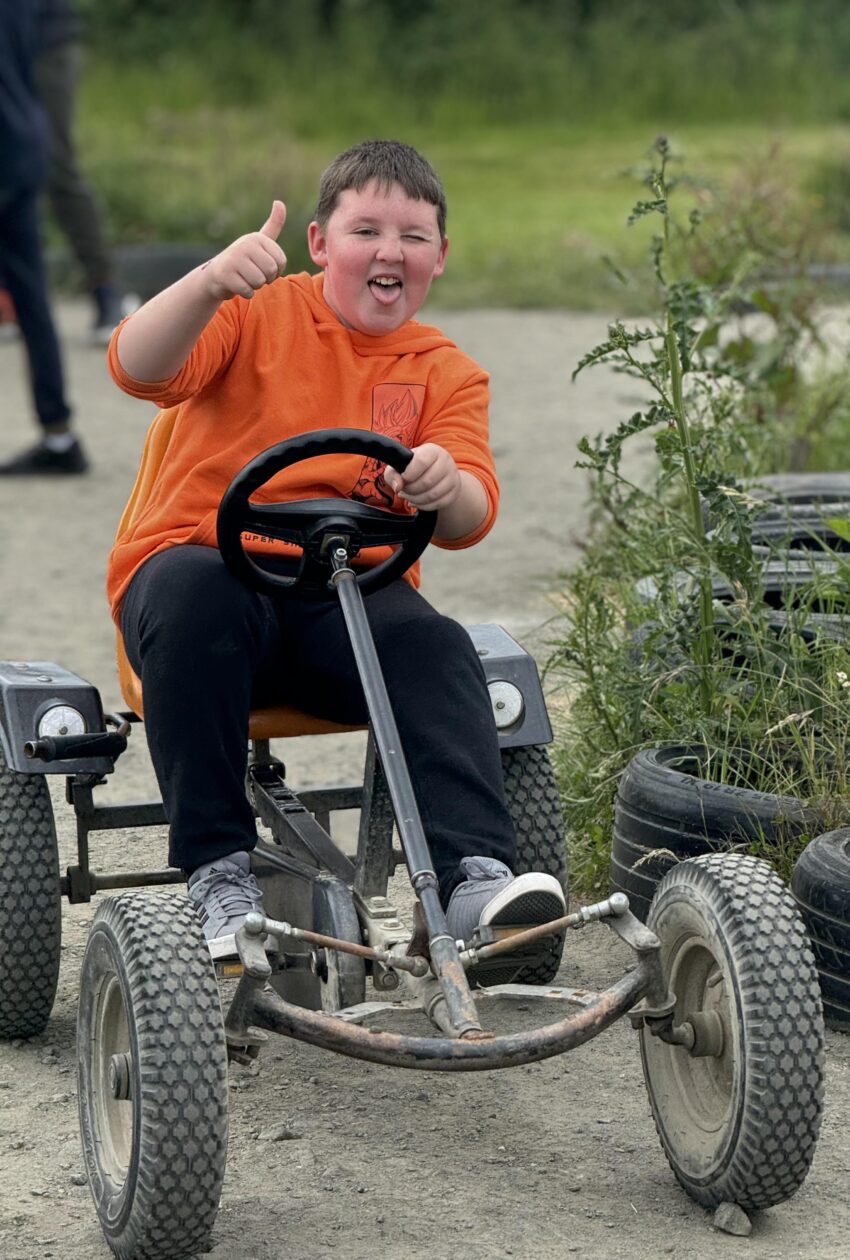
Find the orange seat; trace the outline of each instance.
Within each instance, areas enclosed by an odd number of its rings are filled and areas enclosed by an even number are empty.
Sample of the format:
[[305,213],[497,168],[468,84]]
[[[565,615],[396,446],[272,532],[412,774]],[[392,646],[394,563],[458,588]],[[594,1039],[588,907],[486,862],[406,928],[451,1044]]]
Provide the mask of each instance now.
[[[172,435],[177,408],[160,410],[149,428],[137,477],[127,505],[118,526],[117,537],[121,537],[135,521],[143,508],[155,480]],[[249,739],[260,740],[297,736],[362,730],[367,728],[360,725],[344,725],[310,715],[293,706],[282,705],[252,711],[249,720]],[[141,681],[135,673],[126,654],[120,629],[117,634],[117,658],[119,682],[122,695],[128,707],[140,717],[144,716]]]

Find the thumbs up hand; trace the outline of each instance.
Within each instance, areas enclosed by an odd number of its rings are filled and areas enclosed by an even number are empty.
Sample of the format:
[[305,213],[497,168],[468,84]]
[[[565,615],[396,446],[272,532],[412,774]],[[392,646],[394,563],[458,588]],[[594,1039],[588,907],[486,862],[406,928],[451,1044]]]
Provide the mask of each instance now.
[[216,300],[220,301],[236,296],[251,298],[254,292],[283,275],[286,269],[286,256],[276,240],[285,225],[286,207],[282,201],[275,200],[268,218],[259,231],[242,235],[203,267],[210,295]]

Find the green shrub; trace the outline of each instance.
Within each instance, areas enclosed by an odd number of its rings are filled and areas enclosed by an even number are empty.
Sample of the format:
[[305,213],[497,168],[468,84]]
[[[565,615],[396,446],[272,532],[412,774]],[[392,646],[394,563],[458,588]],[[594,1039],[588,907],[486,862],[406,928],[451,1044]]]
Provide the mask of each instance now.
[[460,119],[488,124],[559,117],[584,121],[628,117],[642,121],[757,118],[792,121],[834,119],[850,115],[850,17],[842,0],[722,0],[708,7],[677,0],[653,7],[640,0],[359,0],[206,0],[201,4],[174,5],[165,0],[81,0],[95,45],[125,60],[144,62],[155,75],[175,63],[190,69],[189,80],[204,78],[226,104],[242,106],[276,99],[286,101],[288,118],[301,136],[336,130],[342,114],[356,131],[425,123],[454,129]]
[[812,192],[819,200],[824,214],[841,232],[850,232],[850,150],[845,149],[839,153],[820,160],[811,175],[808,182]]
[[[816,335],[816,292],[805,278],[806,237],[785,250],[786,271],[773,286],[769,281],[779,244],[754,215],[728,214],[721,200],[701,197],[699,185],[674,171],[669,143],[658,138],[644,182],[648,193],[635,206],[630,221],[659,221],[649,252],[660,304],[659,319],[635,327],[615,322],[606,340],[583,357],[575,372],[605,362],[640,382],[648,402],[609,434],[580,442],[581,464],[590,473],[593,529],[580,563],[560,583],[548,676],[564,688],[567,712],[559,731],[557,759],[566,804],[574,879],[585,892],[599,893],[607,883],[610,828],[618,776],[641,747],[665,743],[704,744],[718,753],[713,763],[719,775],[735,775],[734,748],[746,747],[754,787],[822,802],[846,800],[849,639],[811,632],[815,612],[843,618],[850,609],[850,570],[845,553],[835,552],[778,615],[763,595],[763,558],[752,548],[751,529],[763,505],[746,493],[745,481],[774,466],[775,452],[788,450],[800,434],[799,408],[824,386],[808,380],[801,359]],[[641,433],[652,437],[655,459],[647,485],[629,479],[622,471],[623,446]]]

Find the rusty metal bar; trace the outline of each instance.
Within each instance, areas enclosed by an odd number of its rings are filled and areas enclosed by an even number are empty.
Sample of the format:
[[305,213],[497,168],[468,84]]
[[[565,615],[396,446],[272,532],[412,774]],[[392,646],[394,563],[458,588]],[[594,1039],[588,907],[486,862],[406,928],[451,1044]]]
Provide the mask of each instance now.
[[244,1024],[275,1032],[339,1053],[389,1066],[442,1071],[496,1070],[538,1061],[567,1051],[585,1043],[625,1014],[643,997],[652,981],[651,970],[642,959],[638,966],[588,1003],[583,1009],[541,1029],[495,1037],[489,1040],[437,1037],[413,1037],[363,1028],[324,1013],[306,1010],[283,1001],[271,988],[264,988],[262,978],[242,975],[228,1018],[228,1025]]
[[290,936],[318,946],[380,962],[395,969],[408,972],[414,976],[423,976],[431,970],[425,958],[410,958],[389,951],[379,950],[354,942],[318,933],[252,912],[246,917],[245,928],[248,935],[255,936],[259,935]]
[[546,936],[555,934],[566,929],[579,929],[591,922],[600,921],[608,917],[621,917],[628,912],[628,898],[623,894],[615,893],[607,901],[586,907],[552,921],[519,931],[510,931],[508,935],[494,942],[469,948],[460,954],[461,962],[468,967],[494,956],[513,951]]

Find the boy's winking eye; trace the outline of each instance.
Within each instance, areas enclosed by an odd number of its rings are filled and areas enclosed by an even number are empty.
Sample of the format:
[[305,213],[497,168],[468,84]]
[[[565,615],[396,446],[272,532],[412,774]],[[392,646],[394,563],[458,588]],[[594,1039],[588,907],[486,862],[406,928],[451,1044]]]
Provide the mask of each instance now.
[[[415,243],[430,243],[434,238],[435,233],[427,228],[418,226],[403,228],[399,234],[403,240]],[[380,227],[373,224],[360,224],[351,229],[354,235],[366,237],[380,234]]]

